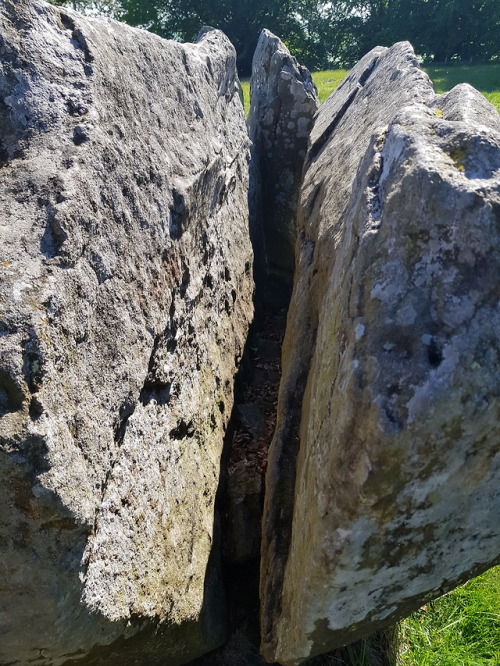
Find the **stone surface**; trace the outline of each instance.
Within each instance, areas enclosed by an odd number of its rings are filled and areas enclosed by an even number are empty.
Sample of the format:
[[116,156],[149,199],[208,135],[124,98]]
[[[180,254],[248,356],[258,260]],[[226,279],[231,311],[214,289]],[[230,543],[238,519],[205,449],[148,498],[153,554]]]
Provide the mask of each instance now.
[[54,664],[83,659],[88,663],[180,664],[220,643],[224,635],[224,609],[216,566],[214,509],[224,428],[231,412],[233,379],[252,314],[252,254],[248,233],[247,182],[248,142],[232,46],[220,31],[206,31],[195,44],[178,44],[109,20],[85,19],[70,10],[54,8],[39,0],[5,0],[0,7],[0,249],[0,453],[2,470],[0,524],[0,662]]
[[236,463],[228,476],[225,503],[226,517],[225,534],[225,546],[224,555],[227,561],[233,564],[240,564],[253,560],[258,561],[260,549],[260,528],[262,512],[262,502],[263,474],[254,466],[249,465],[243,460]]
[[359,62],[342,85],[320,109],[311,137],[300,205],[298,263],[285,340],[277,428],[271,451],[266,487],[261,581],[263,653],[270,660],[291,665],[374,632],[499,561],[500,548],[499,522],[500,454],[499,296],[500,244],[500,115],[478,92],[463,84],[444,96],[435,96],[427,76],[419,70],[410,44],[400,43],[389,49],[377,48]]
[[278,37],[267,30],[262,30],[253,59],[250,88],[251,106],[248,120],[249,134],[252,144],[252,163],[257,171],[251,184],[255,197],[256,214],[258,218],[255,225],[263,234],[269,276],[290,284],[293,276],[296,234],[296,215],[298,196],[308,137],[318,105],[317,93],[309,71],[298,63]]
[[[245,350],[245,356],[235,384],[235,392],[239,399],[245,398],[245,402],[235,404],[227,439],[227,464],[223,466],[226,472],[222,482],[221,503],[224,528],[223,538],[225,563],[229,570],[235,564],[251,568],[253,577],[259,567],[264,481],[269,447],[273,436],[276,420],[276,408],[280,377],[280,355],[286,317],[286,308],[264,307],[258,303],[255,317]],[[255,580],[254,596],[258,599],[258,575]],[[258,627],[258,609],[255,618],[247,618],[250,625],[256,620]],[[258,635],[253,651],[258,652],[259,639]],[[245,607],[247,602],[242,602],[240,606]]]

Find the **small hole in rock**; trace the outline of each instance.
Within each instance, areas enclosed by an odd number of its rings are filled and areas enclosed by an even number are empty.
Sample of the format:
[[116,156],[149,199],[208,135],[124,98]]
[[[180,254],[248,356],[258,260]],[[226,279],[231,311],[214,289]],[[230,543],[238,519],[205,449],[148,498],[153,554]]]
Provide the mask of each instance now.
[[438,346],[434,338],[432,338],[429,344],[428,348],[427,353],[429,364],[433,367],[438,367],[441,363],[443,359],[443,355],[441,350]]
[[3,371],[0,371],[0,417],[6,414],[20,410],[22,408],[23,400],[23,393],[17,384],[10,375]]

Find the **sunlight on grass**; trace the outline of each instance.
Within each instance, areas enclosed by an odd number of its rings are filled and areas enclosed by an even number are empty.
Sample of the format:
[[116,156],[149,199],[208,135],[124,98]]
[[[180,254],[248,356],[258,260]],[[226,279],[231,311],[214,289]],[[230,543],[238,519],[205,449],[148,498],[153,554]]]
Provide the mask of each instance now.
[[399,644],[397,666],[498,666],[500,662],[500,567],[496,567],[451,592],[428,604],[399,624]]
[[463,82],[469,83],[482,92],[494,92],[500,90],[500,64],[488,64],[471,66],[463,65],[431,67],[425,67],[423,68],[434,82],[436,92],[441,93],[449,90],[456,85]]
[[250,78],[244,78],[239,80],[240,82],[243,94],[244,102],[245,115],[247,118],[250,110]]
[[326,100],[333,90],[338,87],[345,77],[349,70],[328,70],[326,71],[316,72],[312,74],[313,80],[317,88],[320,103]]
[[[445,93],[459,83],[468,82],[477,89],[500,111],[500,64],[487,64],[485,65],[467,66],[459,65],[453,66],[427,67],[423,68],[432,79],[436,93]],[[349,70],[329,70],[312,73],[313,79],[317,88],[320,102],[324,101],[342,81]],[[249,79],[243,79],[241,83],[245,102],[245,113],[248,117],[250,108],[249,95]]]
[[491,93],[483,93],[490,103],[491,103],[496,107],[500,114],[500,92],[493,92]]
[[456,85],[460,83],[469,83],[482,93],[497,109],[500,113],[500,64],[487,64],[472,66],[459,65],[448,67],[425,67],[424,70],[429,75],[433,82],[435,91],[440,94],[448,91]]

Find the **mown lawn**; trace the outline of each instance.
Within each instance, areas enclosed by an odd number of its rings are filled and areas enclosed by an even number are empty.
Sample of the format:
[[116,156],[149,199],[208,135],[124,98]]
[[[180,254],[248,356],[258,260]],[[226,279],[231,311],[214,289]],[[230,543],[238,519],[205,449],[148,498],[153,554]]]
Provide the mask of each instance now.
[[[431,67],[423,67],[433,82],[436,93],[445,93],[459,83],[469,83],[479,90],[500,112],[500,64],[487,64],[485,65],[473,65],[469,66],[463,65]],[[313,79],[317,87],[320,101],[322,103],[342,81],[349,70],[329,70],[313,73]],[[249,111],[249,79],[242,79],[242,85],[245,103],[245,109],[247,116]]]
[[500,666],[500,567],[495,567],[482,575],[469,581],[464,585],[428,604],[399,624],[397,666]]
[[497,109],[500,113],[500,64],[487,64],[485,65],[465,66],[465,65],[446,67],[425,67],[424,69],[433,81],[436,93],[445,93],[459,83],[469,83],[482,93]]

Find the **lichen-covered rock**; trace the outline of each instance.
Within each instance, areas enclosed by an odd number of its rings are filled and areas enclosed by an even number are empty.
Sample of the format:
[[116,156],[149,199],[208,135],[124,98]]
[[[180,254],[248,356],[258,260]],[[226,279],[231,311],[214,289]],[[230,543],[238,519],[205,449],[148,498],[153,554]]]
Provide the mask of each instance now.
[[308,70],[297,62],[280,39],[267,30],[262,30],[253,59],[250,88],[251,106],[248,120],[249,134],[252,144],[252,166],[257,172],[251,184],[258,192],[254,194],[257,220],[255,225],[263,234],[268,271],[271,277],[287,284],[293,279],[296,233],[296,212],[303,165],[307,148],[307,141],[319,103],[315,86]]
[[262,615],[263,652],[269,660],[291,665],[374,632],[498,561],[500,551],[499,516],[500,502],[500,373],[498,274],[500,270],[500,116],[481,95],[465,84],[442,96],[435,96],[429,79],[419,69],[409,43],[368,53],[320,110],[311,137],[300,207],[301,244],[284,349],[284,368],[277,427],[269,466],[263,536]]
[[85,19],[73,11],[53,7],[40,0],[5,0],[0,9],[0,244],[0,454],[2,471],[0,513],[0,662],[54,664],[85,657],[85,663],[182,663],[220,643],[225,632],[214,550],[214,507],[224,429],[231,410],[233,378],[252,313],[252,255],[248,232],[247,185],[248,142],[235,67],[235,51],[221,32],[206,31],[195,44],[178,44],[109,20]]

